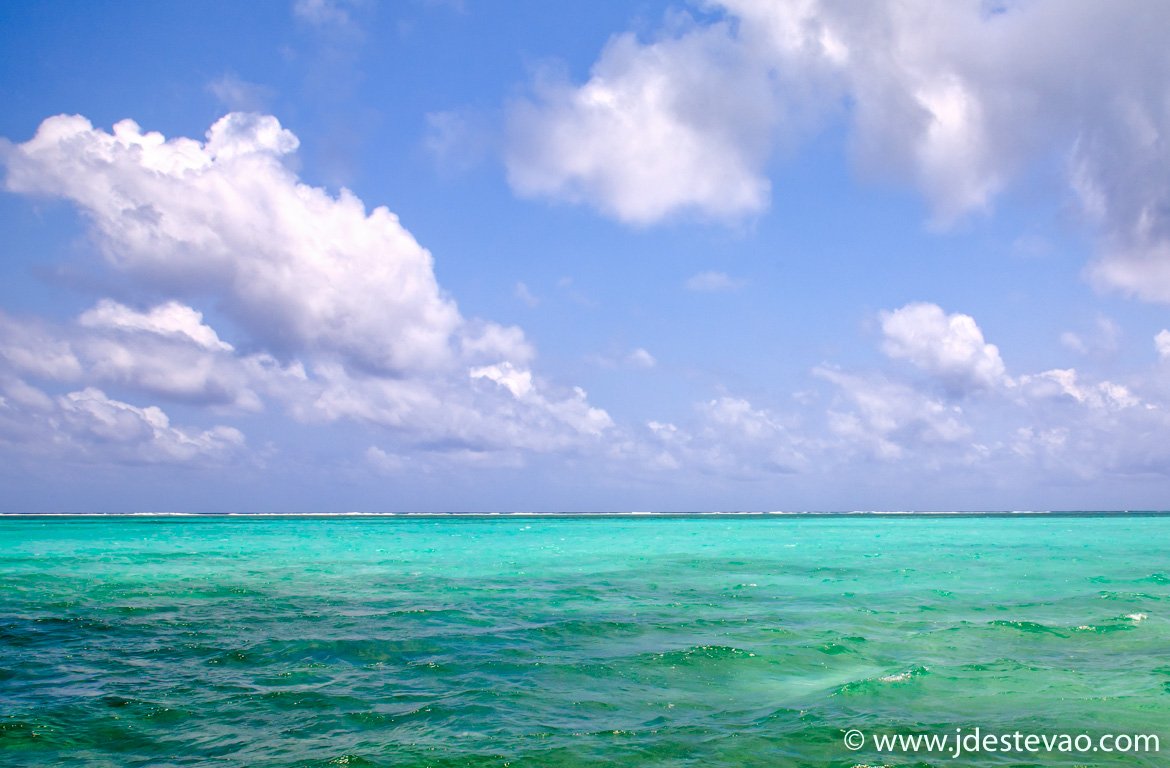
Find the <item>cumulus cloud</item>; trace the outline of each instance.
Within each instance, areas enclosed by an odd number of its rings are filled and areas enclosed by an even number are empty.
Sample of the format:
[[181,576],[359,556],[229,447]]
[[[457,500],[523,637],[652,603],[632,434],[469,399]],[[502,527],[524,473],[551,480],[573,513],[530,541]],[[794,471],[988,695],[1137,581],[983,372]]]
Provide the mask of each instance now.
[[200,433],[172,427],[166,414],[156,406],[141,408],[109,398],[100,389],[88,388],[62,396],[57,402],[68,432],[94,438],[96,443],[110,443],[147,462],[186,462],[198,457],[224,457],[243,444],[243,435],[235,428],[220,426]]
[[79,317],[79,324],[86,327],[148,333],[164,337],[181,339],[204,349],[230,351],[232,346],[222,341],[211,327],[204,324],[202,313],[173,300],[153,308],[147,312],[139,312],[116,302],[105,299]]
[[88,387],[54,398],[21,380],[9,377],[0,378],[0,442],[19,445],[24,456],[34,455],[112,463],[183,464],[217,464],[242,455],[245,441],[243,434],[235,428],[221,425],[204,430],[174,426],[165,412],[157,406],[138,407],[109,397],[99,389]]
[[1081,373],[1072,369],[1055,369],[1037,374],[1022,376],[1014,400],[1025,413],[1012,437],[1005,441],[1017,458],[1034,462],[1037,469],[1050,476],[1087,480],[1107,475],[1128,477],[1150,474],[1170,474],[1170,453],[1163,437],[1170,424],[1170,410],[1164,392],[1153,391],[1141,394],[1132,387],[1112,381],[1086,381]]
[[1094,410],[1116,410],[1133,407],[1141,404],[1141,400],[1123,385],[1108,381],[1103,381],[1090,385],[1084,385],[1079,380],[1079,373],[1074,369],[1055,369],[1021,377],[1018,384],[1030,403],[1042,400],[1056,400],[1064,398]]
[[506,162],[510,184],[522,195],[591,203],[609,215],[633,224],[649,224],[681,210],[729,220],[764,210],[770,197],[770,183],[761,172],[776,119],[767,71],[753,65],[728,22],[707,26],[686,24],[683,31],[643,45],[630,34],[616,36],[606,45],[587,83],[578,87],[547,71],[530,99],[517,100],[510,108]]
[[[1170,452],[1161,436],[1170,423],[1170,399],[1156,378],[1136,376],[1125,382],[1096,379],[1072,367],[1009,375],[994,346],[986,342],[973,317],[947,314],[935,304],[913,304],[882,314],[885,352],[895,359],[906,359],[931,377],[900,380],[884,373],[848,371],[822,366],[813,373],[834,387],[825,423],[833,439],[822,444],[822,459],[830,464],[850,455],[868,456],[879,461],[932,468],[962,466],[995,482],[1000,473],[1022,473],[1063,481],[1081,481],[1109,475],[1170,474]],[[981,394],[956,402],[954,395]]]
[[813,373],[837,386],[843,398],[841,405],[828,411],[830,430],[853,449],[865,451],[883,460],[903,459],[907,452],[959,443],[970,437],[972,433],[959,406],[943,402],[909,386],[874,376],[861,376],[827,368],[818,368]]
[[585,390],[574,387],[571,394],[564,398],[550,399],[536,389],[531,371],[516,368],[511,363],[505,362],[472,369],[469,376],[474,380],[491,381],[511,394],[516,401],[532,406],[531,414],[565,424],[577,433],[598,436],[614,425],[611,418],[604,410],[589,406]]
[[[786,475],[829,478],[843,472],[863,472],[867,464],[880,474],[905,471],[913,474],[961,471],[969,481],[994,485],[1009,477],[1032,485],[1038,477],[1062,483],[1136,474],[1170,474],[1170,452],[1162,436],[1170,424],[1170,391],[1155,377],[1117,381],[1095,378],[1071,367],[1010,375],[994,346],[985,340],[974,318],[922,303],[883,313],[883,345],[891,358],[908,362],[925,377],[908,370],[864,371],[821,365],[810,373],[824,385],[800,392],[791,411],[761,406],[739,396],[725,395],[697,403],[691,420],[649,419],[639,431],[616,430],[609,452],[617,469],[633,466],[658,473],[701,472],[727,479],[748,480]],[[513,381],[509,386],[523,392],[524,381]]]
[[804,438],[797,436],[783,417],[767,409],[755,407],[747,399],[723,396],[698,405],[702,425],[699,435],[705,466],[736,474],[748,468],[769,472],[793,473],[807,468],[808,462]]
[[1170,110],[1164,84],[1170,76],[1170,52],[1161,33],[1170,23],[1170,5],[1150,1],[1123,5],[1061,0],[937,3],[926,0],[839,3],[824,0],[784,4],[762,0],[716,0],[703,6],[713,13],[700,22],[672,18],[647,40],[626,33],[609,40],[583,84],[547,75],[510,109],[508,177],[519,194],[586,203],[621,221],[647,225],[683,212],[730,219],[758,213],[769,204],[769,155],[827,126],[827,116],[843,116],[853,157],[863,172],[910,182],[926,196],[934,224],[945,227],[970,214],[992,209],[998,195],[1024,172],[1056,172],[1099,232],[1099,253],[1089,273],[1101,285],[1154,301],[1170,301],[1170,159],[1162,139],[1170,130]]
[[895,311],[881,313],[881,325],[884,336],[883,349],[891,358],[905,359],[939,379],[952,391],[962,393],[977,389],[994,387],[1004,382],[1005,368],[997,347],[986,342],[980,329],[971,316],[957,313],[948,315],[937,305],[928,303],[911,303]]
[[232,317],[269,348],[292,351],[328,349],[370,369],[396,374],[450,364],[449,338],[461,321],[453,302],[441,293],[432,272],[432,258],[385,207],[367,212],[361,201],[344,189],[336,199],[320,189],[302,185],[280,160],[299,146],[295,136],[270,117],[235,112],[214,123],[203,144],[184,138],[167,140],[128,121],[119,122],[111,133],[100,131],[83,118],[61,116],[46,120],[32,139],[9,153],[7,187],[12,191],[66,197],[78,205],[90,216],[112,265],[151,285],[177,293],[218,292]]
[[[258,410],[273,401],[305,422],[364,421],[395,431],[401,438],[476,447],[558,450],[595,437],[610,425],[608,414],[589,404],[579,389],[563,394],[531,373],[534,351],[520,328],[464,317],[435,281],[431,256],[385,207],[370,211],[347,189],[335,196],[301,182],[284,163],[300,142],[273,117],[235,112],[214,123],[203,142],[146,132],[130,121],[121,121],[109,134],[77,116],[48,118],[29,142],[10,147],[5,158],[9,191],[68,198],[87,215],[109,265],[152,294],[173,297],[141,309],[103,298],[73,324],[56,328],[0,316],[0,362],[13,372],[55,382],[111,383],[186,403]],[[231,324],[236,344],[223,339],[195,306],[210,299]],[[475,384],[485,378],[505,388],[510,398]],[[508,387],[520,379],[530,382],[524,393]]]
[[142,312],[107,299],[81,314],[74,325],[52,326],[25,318],[19,319],[0,314],[0,371],[61,385],[82,382],[127,386],[149,395],[192,404],[256,411],[263,409],[262,395],[290,394],[290,388],[306,379],[302,365],[295,363],[285,365],[266,353],[240,354],[203,321],[201,313],[177,302],[167,302]]
[[753,480],[808,471],[813,466],[810,454],[817,450],[815,442],[803,435],[793,419],[755,405],[743,398],[725,395],[695,404],[694,417],[690,423],[682,425],[654,420],[647,421],[643,432],[613,446],[612,455],[623,467],[635,461],[637,466],[656,471],[697,471],[726,478]]

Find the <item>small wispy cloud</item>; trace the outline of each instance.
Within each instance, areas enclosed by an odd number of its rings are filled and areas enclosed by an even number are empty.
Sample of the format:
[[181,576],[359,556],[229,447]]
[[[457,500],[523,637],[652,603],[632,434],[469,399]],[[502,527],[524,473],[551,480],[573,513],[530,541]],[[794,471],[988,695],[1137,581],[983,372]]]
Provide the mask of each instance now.
[[698,273],[692,276],[685,282],[685,286],[688,290],[698,292],[724,292],[737,290],[746,283],[741,279],[733,278],[725,273],[716,271],[707,271]]
[[317,26],[329,26],[346,27],[352,22],[346,2],[342,0],[297,0],[293,5],[294,16],[299,20]]
[[1155,347],[1161,360],[1166,360],[1170,359],[1170,331],[1163,329],[1154,337]]
[[422,144],[443,170],[465,171],[473,168],[486,158],[492,149],[493,140],[489,129],[485,128],[483,119],[468,111],[433,111],[426,115],[427,129]]
[[648,351],[643,348],[639,347],[630,352],[625,358],[625,362],[632,367],[647,369],[654,368],[657,364],[657,360]]
[[587,362],[605,369],[627,369],[648,370],[657,366],[657,360],[646,348],[638,347],[626,353],[617,353],[590,355],[585,358]]
[[250,82],[242,79],[234,73],[229,72],[207,84],[205,89],[230,111],[268,112],[274,96],[273,90],[265,86]]
[[516,283],[513,293],[518,299],[530,308],[536,308],[540,303],[540,299],[532,293],[528,286],[522,281]]
[[1060,342],[1066,348],[1079,354],[1089,354],[1107,357],[1116,353],[1120,347],[1122,332],[1117,322],[1105,316],[1099,316],[1092,331],[1085,333],[1066,331],[1060,335]]

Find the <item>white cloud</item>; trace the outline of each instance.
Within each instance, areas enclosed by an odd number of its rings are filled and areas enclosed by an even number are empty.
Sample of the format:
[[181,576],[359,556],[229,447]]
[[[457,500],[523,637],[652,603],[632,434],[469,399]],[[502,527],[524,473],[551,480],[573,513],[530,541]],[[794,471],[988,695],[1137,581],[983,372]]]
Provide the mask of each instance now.
[[643,348],[639,347],[631,351],[625,358],[627,364],[635,368],[648,369],[655,367],[658,364],[656,358]]
[[459,336],[460,350],[465,361],[495,361],[504,360],[521,365],[529,363],[535,356],[535,351],[526,339],[522,329],[516,326],[504,326],[480,320],[466,323]]
[[650,352],[643,348],[639,347],[625,353],[615,354],[595,354],[586,356],[585,361],[604,369],[617,369],[621,368],[643,370],[648,370],[657,366],[658,361]]
[[1127,387],[1106,380],[1093,385],[1082,385],[1079,381],[1079,373],[1073,369],[1054,369],[1037,374],[1021,376],[1018,385],[1031,402],[1042,399],[1055,399],[1066,397],[1089,408],[1115,410],[1137,406],[1142,403]]
[[88,383],[124,385],[150,395],[197,405],[228,406],[253,411],[262,409],[262,394],[288,394],[290,385],[304,380],[304,369],[297,364],[282,365],[267,353],[240,355],[209,326],[203,323],[201,313],[176,302],[166,302],[143,313],[109,300],[103,300],[79,316],[76,326],[52,327],[25,319],[21,321],[0,315],[0,369],[52,383]]
[[811,443],[799,434],[791,421],[765,408],[758,408],[745,399],[726,396],[695,404],[695,421],[685,426],[650,420],[643,434],[615,447],[613,458],[623,467],[634,461],[639,466],[658,471],[695,471],[741,480],[754,480],[779,474],[787,475],[807,471],[812,467],[808,454]]
[[1114,320],[1100,315],[1096,320],[1094,332],[1087,334],[1068,331],[1062,333],[1059,338],[1062,345],[1071,350],[1080,354],[1093,354],[1103,356],[1110,356],[1118,351],[1122,334],[1120,326]]
[[0,380],[0,442],[20,445],[22,457],[47,456],[104,463],[193,464],[217,464],[241,456],[245,442],[243,434],[235,428],[221,425],[204,430],[173,426],[165,412],[156,406],[139,407],[109,397],[99,389],[89,387],[54,398],[17,379]]
[[1020,386],[1015,398],[1022,415],[1014,437],[1005,441],[1017,456],[1035,462],[1036,472],[1048,477],[1064,477],[1085,481],[1106,476],[1123,477],[1152,474],[1170,475],[1170,454],[1163,436],[1170,425],[1170,414],[1163,394],[1161,403],[1151,402],[1127,385],[1109,381],[1085,382],[1076,370],[1057,369],[1020,377]]
[[1156,335],[1154,340],[1156,349],[1159,356],[1162,360],[1170,359],[1170,330],[1163,329]]
[[116,302],[105,299],[79,317],[79,322],[83,327],[130,331],[140,331],[165,337],[184,339],[204,349],[230,351],[233,347],[221,340],[212,328],[204,324],[202,313],[173,300],[153,308],[144,314]]
[[727,220],[763,211],[769,201],[770,183],[759,171],[769,152],[770,138],[776,118],[767,72],[751,64],[727,23],[704,26],[688,25],[678,34],[642,45],[630,34],[616,36],[606,45],[587,82],[579,88],[547,72],[531,100],[516,101],[510,108],[506,162],[510,184],[522,195],[591,203],[609,215],[633,224],[649,224],[679,211],[692,211]]
[[[1090,378],[1071,367],[1009,376],[992,345],[987,344],[972,317],[945,314],[934,304],[914,304],[882,315],[887,353],[908,360],[961,394],[978,389],[982,396],[965,400],[962,406],[937,398],[933,380],[900,382],[883,376],[821,367],[813,373],[834,385],[837,396],[827,412],[827,428],[838,439],[821,445],[821,460],[831,466],[854,452],[890,463],[931,470],[959,466],[993,484],[1009,474],[1030,485],[1037,480],[1064,482],[1156,473],[1170,476],[1170,452],[1162,436],[1170,424],[1167,390],[1156,378],[1137,376],[1126,382]],[[1105,345],[1115,337],[1115,324],[1103,318],[1097,328]]]
[[[0,318],[0,368],[56,382],[110,383],[190,404],[258,410],[273,401],[309,424],[353,419],[395,431],[399,440],[451,446],[450,450],[564,450],[596,438],[613,423],[577,389],[566,394],[536,379],[529,367],[535,353],[520,328],[464,317],[435,281],[431,257],[385,207],[370,211],[347,189],[335,196],[301,183],[283,162],[299,141],[273,117],[233,113],[214,123],[204,143],[145,132],[128,120],[106,133],[79,116],[46,119],[32,140],[9,148],[7,186],[11,191],[66,197],[87,213],[108,263],[150,293],[175,297],[143,310],[105,299],[81,315],[76,325],[53,330]],[[211,300],[231,320],[235,346],[222,339],[192,304]],[[475,384],[482,377],[501,384],[509,396]],[[523,393],[512,387],[526,376],[529,382]]]
[[574,388],[562,393],[537,379],[530,370],[507,362],[471,368],[463,380],[388,378],[352,371],[336,363],[320,362],[310,368],[306,382],[289,397],[289,406],[296,418],[309,423],[354,420],[390,429],[403,450],[446,451],[494,452],[520,450],[543,452],[567,450],[594,445],[614,424],[606,412],[590,405],[584,391]]
[[505,388],[517,399],[522,399],[532,393],[533,389],[531,372],[526,370],[518,370],[510,364],[499,364],[471,369],[470,373],[471,379],[488,379]]
[[960,393],[982,388],[994,388],[1005,381],[1005,368],[996,346],[985,342],[982,332],[972,317],[959,313],[947,315],[938,305],[927,303],[912,303],[892,312],[881,312],[881,323],[884,336],[883,349],[891,358],[905,359],[938,378],[949,388]]
[[696,448],[702,456],[702,465],[732,474],[773,473],[794,473],[808,469],[807,445],[805,439],[795,434],[782,417],[766,409],[758,408],[745,399],[723,396],[698,406],[702,426]]
[[46,119],[33,139],[9,152],[7,186],[12,191],[68,197],[86,211],[103,239],[108,260],[116,267],[154,287],[181,294],[214,291],[222,295],[224,307],[241,326],[272,350],[328,350],[345,356],[355,364],[394,374],[452,364],[448,340],[460,324],[459,313],[434,282],[431,257],[384,207],[368,213],[360,201],[345,189],[336,199],[319,189],[300,184],[279,158],[297,148],[298,140],[272,117],[233,113],[214,123],[204,145],[185,138],[168,140],[156,133],[144,133],[131,121],[118,122],[112,135],[95,129],[82,117],[60,117]]
[[904,458],[908,452],[917,452],[923,449],[964,443],[972,434],[972,430],[965,420],[961,408],[942,402],[905,385],[875,376],[861,376],[827,368],[818,368],[813,373],[837,386],[850,410],[831,409],[829,413],[829,425],[832,432],[853,448],[859,448],[883,460],[896,460]]
[[604,410],[588,405],[586,393],[581,388],[574,388],[570,396],[557,400],[550,400],[534,386],[533,376],[530,371],[517,368],[510,363],[502,363],[473,369],[469,372],[472,380],[481,379],[491,381],[509,392],[517,401],[533,406],[534,415],[548,417],[569,427],[576,433],[583,435],[599,436],[613,426],[613,421]]
[[149,462],[188,462],[196,458],[225,457],[244,444],[243,434],[231,427],[217,427],[200,433],[172,427],[166,413],[154,406],[141,408],[109,398],[101,391],[91,387],[81,391],[72,392],[58,399],[60,410],[70,431],[93,438],[96,443],[112,443],[127,448],[133,456]]
[[699,292],[722,292],[735,290],[743,286],[743,281],[731,277],[725,273],[716,271],[708,271],[695,274],[686,280],[685,287],[689,290]]
[[619,34],[603,48],[586,82],[575,84],[551,75],[536,83],[533,96],[511,106],[507,158],[509,180],[519,194],[587,203],[622,221],[648,225],[684,211],[727,220],[758,213],[769,204],[768,156],[828,124],[826,115],[843,115],[856,165],[868,173],[908,181],[926,195],[935,225],[945,227],[970,214],[988,210],[1017,176],[1037,170],[1060,174],[1100,233],[1098,257],[1089,272],[1099,284],[1149,300],[1170,302],[1170,159],[1162,140],[1170,131],[1164,84],[1170,73],[1170,51],[1162,31],[1170,24],[1170,5],[1148,2],[1126,5],[1051,0],[939,3],[927,0],[838,3],[829,1],[716,0],[701,4],[716,17],[699,23],[672,17],[649,41]]
[[0,311],[0,363],[18,373],[58,380],[75,380],[82,374],[82,365],[70,344],[58,338],[40,323],[33,321],[20,321]]

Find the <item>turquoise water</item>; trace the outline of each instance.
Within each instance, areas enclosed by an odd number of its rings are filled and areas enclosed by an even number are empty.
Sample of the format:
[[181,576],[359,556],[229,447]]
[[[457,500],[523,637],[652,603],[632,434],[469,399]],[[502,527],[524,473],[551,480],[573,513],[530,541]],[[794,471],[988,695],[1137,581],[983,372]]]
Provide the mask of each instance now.
[[[124,766],[899,766],[1166,765],[1170,758],[1170,517],[729,517],[682,518],[0,518],[0,764]],[[873,734],[968,734],[978,727],[983,734],[1159,734],[1163,753],[965,752],[874,750]],[[842,744],[847,730],[860,730],[867,742],[856,752]]]

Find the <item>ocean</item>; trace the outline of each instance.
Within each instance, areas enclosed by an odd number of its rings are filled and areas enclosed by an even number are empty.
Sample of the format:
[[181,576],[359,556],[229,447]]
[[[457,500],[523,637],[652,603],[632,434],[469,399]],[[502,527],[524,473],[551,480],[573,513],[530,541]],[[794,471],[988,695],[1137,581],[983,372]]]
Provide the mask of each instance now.
[[1170,764],[1170,516],[1113,514],[1043,515],[848,515],[576,516],[0,517],[0,766],[160,766],[630,766],[703,768],[757,766],[1161,766]]

